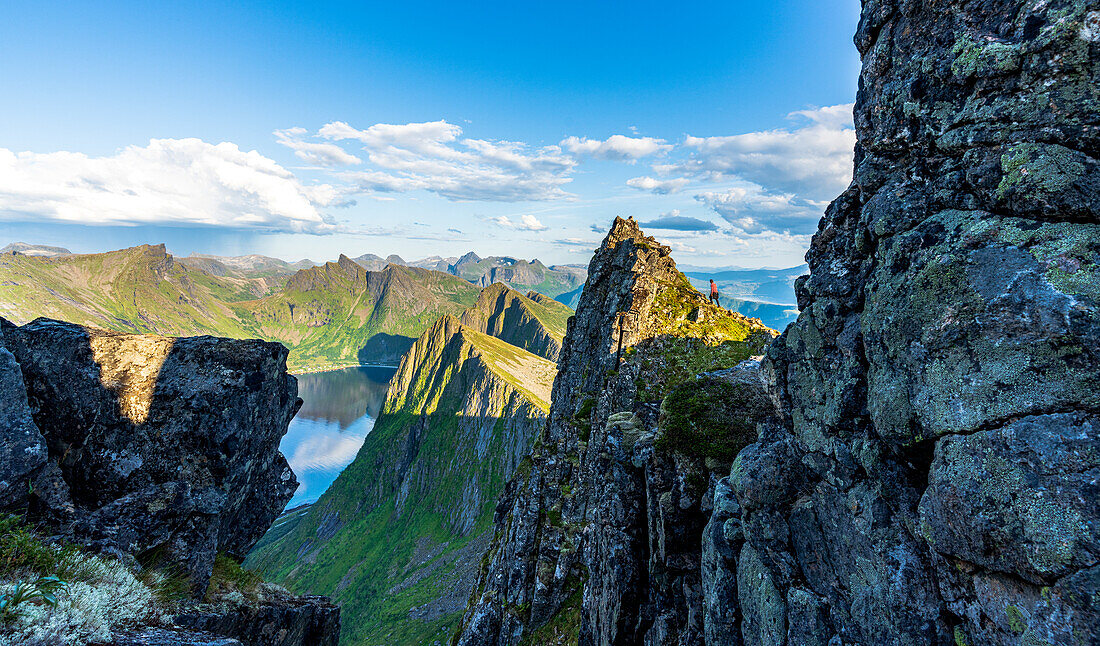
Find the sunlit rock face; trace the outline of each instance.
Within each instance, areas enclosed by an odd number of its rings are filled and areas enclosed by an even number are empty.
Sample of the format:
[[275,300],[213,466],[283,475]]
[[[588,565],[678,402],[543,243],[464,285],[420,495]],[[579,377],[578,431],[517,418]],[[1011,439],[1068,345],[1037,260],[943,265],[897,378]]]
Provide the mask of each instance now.
[[[668,247],[642,232],[634,220],[617,218],[589,265],[587,282],[563,342],[547,424],[529,458],[523,462],[496,507],[496,532],[456,639],[458,645],[695,643],[703,637],[700,547],[717,479],[729,473],[731,455],[723,450],[686,454],[675,450],[694,443],[668,428],[694,407],[724,411],[728,402],[708,400],[709,383],[738,401],[737,411],[755,440],[755,420],[775,411],[756,364],[741,365],[749,356],[758,354],[775,333],[759,322],[711,305],[677,269]],[[725,368],[697,381],[696,372]],[[719,436],[730,426],[712,419]]]
[[[204,590],[217,552],[223,551],[242,559],[286,505],[298,483],[277,446],[299,405],[296,381],[285,369],[287,351],[281,344],[201,337],[175,339],[150,335],[129,335],[42,319],[20,327],[3,322],[4,351],[0,353],[0,372],[7,402],[10,387],[15,405],[4,412],[16,422],[5,427],[5,438],[30,436],[28,456],[43,453],[41,461],[3,463],[4,479],[55,482],[55,487],[29,490],[24,483],[23,500],[11,500],[10,508],[29,506],[30,513],[66,532],[83,544],[181,565],[189,575],[196,594]],[[18,379],[25,384],[26,415],[19,416]],[[33,470],[57,475],[50,481]],[[32,427],[40,433],[34,445]]]

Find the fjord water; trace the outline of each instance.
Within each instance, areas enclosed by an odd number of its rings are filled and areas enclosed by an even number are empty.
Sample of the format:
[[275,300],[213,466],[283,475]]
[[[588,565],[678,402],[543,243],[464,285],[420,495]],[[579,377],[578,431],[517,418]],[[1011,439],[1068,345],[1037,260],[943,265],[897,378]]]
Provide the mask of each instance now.
[[382,406],[389,382],[395,372],[394,368],[378,366],[362,366],[298,376],[299,395],[304,401],[302,408],[291,422],[280,446],[301,484],[287,508],[315,501],[354,458],[364,439],[371,430]]

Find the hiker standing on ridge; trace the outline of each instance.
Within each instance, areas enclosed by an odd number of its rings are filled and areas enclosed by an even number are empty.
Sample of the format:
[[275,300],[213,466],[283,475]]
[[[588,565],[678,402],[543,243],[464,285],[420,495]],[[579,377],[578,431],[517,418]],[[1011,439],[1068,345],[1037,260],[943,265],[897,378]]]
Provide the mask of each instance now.
[[714,280],[710,278],[710,295],[709,300],[720,307],[718,287]]

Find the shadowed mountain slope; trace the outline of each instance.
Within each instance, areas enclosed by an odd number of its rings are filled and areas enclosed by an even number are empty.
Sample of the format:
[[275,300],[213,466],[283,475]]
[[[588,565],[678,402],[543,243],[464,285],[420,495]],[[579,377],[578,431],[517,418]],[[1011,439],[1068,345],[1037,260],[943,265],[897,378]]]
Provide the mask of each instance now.
[[552,362],[461,324],[455,317],[445,316],[428,329],[405,354],[390,386],[382,414],[354,460],[316,504],[260,543],[247,562],[294,590],[326,591],[343,605],[344,644],[400,644],[445,642],[452,632],[476,578],[481,557],[490,537],[496,498],[531,446],[549,407],[550,386],[557,368]]
[[495,283],[483,289],[475,305],[462,314],[461,320],[464,325],[501,339],[552,361],[557,361],[568,319],[574,313],[564,305],[535,292],[529,292],[526,296],[501,283]]

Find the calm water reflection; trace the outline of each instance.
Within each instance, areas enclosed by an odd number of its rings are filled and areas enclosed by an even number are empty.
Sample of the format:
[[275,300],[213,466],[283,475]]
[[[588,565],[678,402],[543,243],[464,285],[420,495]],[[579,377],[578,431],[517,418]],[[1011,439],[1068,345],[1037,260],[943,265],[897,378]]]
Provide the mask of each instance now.
[[395,372],[392,368],[365,366],[298,376],[299,395],[305,403],[292,421],[281,443],[281,448],[301,484],[287,508],[316,500],[355,456],[363,441],[372,428],[381,408],[389,381]]

